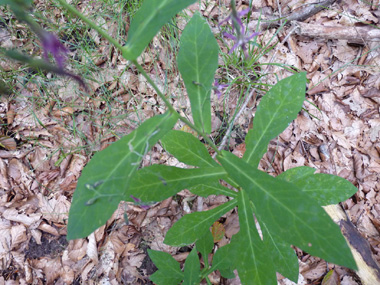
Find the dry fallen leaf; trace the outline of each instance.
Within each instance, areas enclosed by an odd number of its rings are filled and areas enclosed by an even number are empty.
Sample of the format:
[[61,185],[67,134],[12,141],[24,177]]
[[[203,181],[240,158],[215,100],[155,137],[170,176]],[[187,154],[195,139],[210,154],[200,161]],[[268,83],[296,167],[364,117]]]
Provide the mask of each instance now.
[[17,146],[16,142],[12,137],[6,136],[0,136],[0,147],[2,147],[8,150],[16,150]]
[[88,238],[89,241],[88,241],[86,253],[89,258],[96,264],[98,263],[98,256],[97,245],[94,232],[93,234],[92,232]]
[[338,273],[334,270],[330,270],[325,276],[322,281],[322,285],[340,285],[340,279]]
[[224,235],[226,231],[223,225],[224,224],[222,224],[218,222],[214,222],[213,226],[212,224],[211,232],[215,243],[221,241],[224,236]]
[[65,117],[70,116],[74,113],[74,109],[71,107],[65,107],[59,110],[56,110],[52,111],[52,115],[57,118]]
[[3,217],[8,220],[21,223],[25,225],[26,226],[32,226],[35,228],[39,227],[38,226],[41,222],[41,214],[36,213],[28,214],[27,214],[20,212],[13,208],[9,208],[11,209],[6,209],[3,213]]

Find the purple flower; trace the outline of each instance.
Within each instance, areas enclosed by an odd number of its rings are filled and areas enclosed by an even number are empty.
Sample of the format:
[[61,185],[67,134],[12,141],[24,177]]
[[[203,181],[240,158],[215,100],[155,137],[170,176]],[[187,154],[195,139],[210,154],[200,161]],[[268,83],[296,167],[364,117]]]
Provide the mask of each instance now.
[[229,84],[220,84],[218,83],[218,79],[215,79],[213,88],[216,95],[219,100],[222,94],[221,90],[229,86]]
[[57,64],[57,69],[52,72],[56,72],[55,73],[68,76],[74,79],[89,93],[89,89],[81,77],[75,74],[69,72],[64,69],[67,57],[68,51],[66,48],[54,34],[46,31],[42,29],[37,26],[34,26],[33,29],[36,33],[40,39],[42,44],[44,55],[45,60],[49,63],[49,57],[47,56],[51,53],[55,60]]
[[137,198],[132,195],[129,196],[134,200],[136,205],[140,206],[142,209],[146,210],[150,209],[150,206],[142,203],[141,199]]
[[245,29],[241,19],[241,17],[245,15],[249,12],[249,8],[246,9],[240,12],[237,12],[234,6],[232,6],[232,12],[230,16],[229,16],[220,23],[219,26],[223,23],[232,20],[232,32],[235,32],[236,36],[230,33],[224,32],[223,35],[227,38],[231,39],[236,42],[235,43],[232,48],[229,52],[231,55],[233,51],[240,46],[242,49],[246,58],[248,58],[249,57],[248,52],[246,45],[247,44],[248,44],[250,40],[256,36],[260,35],[260,32],[256,32],[248,36],[245,35]]
[[66,56],[68,52],[66,48],[59,40],[55,35],[49,32],[42,30],[38,33],[38,34],[40,38],[44,52],[44,57],[48,62],[48,55],[50,52],[53,56],[59,68],[64,68],[64,65],[66,61]]
[[[19,20],[24,21],[39,38],[42,46],[45,60],[36,60],[33,58],[21,55],[11,51],[7,51],[8,56],[12,57],[15,59],[28,64],[33,67],[42,69],[46,71],[55,73],[61,75],[68,76],[79,82],[78,83],[87,91],[85,92],[90,92],[88,87],[80,76],[67,71],[64,68],[68,52],[65,47],[54,34],[46,31],[37,24],[27,13],[29,6],[25,6],[23,2],[29,2],[31,1],[17,0],[13,0],[11,7]],[[55,60],[57,65],[53,65],[49,64],[49,53],[51,53]]]
[[233,23],[233,28],[235,28],[239,31],[240,27],[241,29],[242,27],[244,32],[244,27],[242,22],[240,18],[248,13],[250,9],[248,8],[239,12],[238,13],[234,7],[232,7],[232,12],[230,16],[229,16],[218,24],[218,26],[220,26],[224,23],[230,20],[231,19],[235,20],[237,22],[238,26],[236,26],[236,23]]

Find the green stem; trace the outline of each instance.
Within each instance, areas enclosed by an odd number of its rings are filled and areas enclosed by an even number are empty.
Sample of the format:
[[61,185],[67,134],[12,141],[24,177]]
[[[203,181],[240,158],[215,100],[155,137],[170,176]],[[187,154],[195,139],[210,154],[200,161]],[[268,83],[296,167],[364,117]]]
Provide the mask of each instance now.
[[136,67],[140,73],[144,76],[149,83],[155,90],[160,98],[164,101],[165,104],[173,114],[176,114],[179,120],[180,120],[191,128],[204,138],[207,143],[216,151],[216,153],[220,154],[220,152],[216,146],[212,141],[207,135],[207,134],[198,129],[195,125],[185,118],[179,115],[168,100],[150,77],[145,71],[140,64],[138,64],[137,60],[133,60],[132,62]]
[[207,278],[207,276],[216,270],[214,267],[212,267],[206,270],[201,273],[201,278]]
[[[216,146],[208,136],[188,120],[178,114],[171,104],[158,88],[157,86],[145,71],[140,64],[138,64],[137,60],[133,60],[132,62],[136,67],[139,71],[146,79],[155,90],[159,96],[172,113],[177,115],[178,119],[186,124],[204,138],[207,143],[216,151],[216,153],[220,154],[220,152]],[[113,38],[105,31],[102,29],[76,9],[70,5],[64,0],[56,0],[67,10],[78,17],[101,35],[116,47],[116,48],[122,52],[122,46]]]
[[97,25],[72,6],[69,4],[64,0],[56,0],[62,6],[71,13],[75,15],[90,26],[92,28],[95,30],[102,36],[115,46],[118,50],[122,51],[122,45],[112,37],[104,30]]

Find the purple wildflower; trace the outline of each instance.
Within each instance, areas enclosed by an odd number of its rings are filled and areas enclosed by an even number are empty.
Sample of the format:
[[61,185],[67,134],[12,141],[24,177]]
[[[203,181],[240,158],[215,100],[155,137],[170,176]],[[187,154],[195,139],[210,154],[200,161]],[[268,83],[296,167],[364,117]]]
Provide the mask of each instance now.
[[150,209],[150,206],[142,203],[141,199],[137,198],[132,195],[129,196],[134,200],[136,205],[140,206],[142,209],[146,210]]
[[214,93],[216,94],[218,99],[220,99],[220,98],[222,94],[221,90],[229,86],[229,84],[220,84],[218,83],[218,79],[215,79],[213,89],[214,89]]
[[224,23],[229,21],[231,18],[237,22],[238,24],[238,26],[236,27],[236,24],[233,23],[233,27],[237,28],[239,30],[241,26],[244,30],[243,24],[240,18],[248,13],[250,9],[248,8],[239,12],[236,11],[236,9],[232,8],[232,12],[231,15],[226,18],[217,25],[220,26]]
[[55,60],[57,64],[57,70],[53,71],[55,73],[68,76],[74,79],[89,93],[89,89],[81,77],[75,74],[66,71],[64,67],[66,62],[68,51],[66,48],[54,34],[46,31],[38,27],[32,27],[40,39],[41,41],[44,53],[44,57],[47,62],[49,62],[49,57],[47,56],[51,53]]
[[55,35],[49,32],[42,30],[38,34],[40,38],[44,52],[44,57],[48,62],[48,55],[50,52],[53,56],[59,68],[64,68],[64,65],[66,61],[66,56],[68,52],[66,48],[59,40]]
[[[11,51],[6,52],[8,56],[28,64],[33,67],[42,69],[46,71],[55,73],[61,75],[68,76],[74,79],[88,92],[90,91],[86,84],[80,76],[67,71],[64,68],[68,51],[65,47],[53,33],[48,32],[43,29],[26,13],[29,9],[24,2],[29,2],[31,1],[17,0],[13,0],[11,7],[16,15],[17,19],[24,21],[40,39],[43,50],[46,63],[42,60],[40,61],[33,58],[21,55]],[[49,64],[49,53],[51,53],[54,58],[56,62],[57,66]]]
[[249,8],[246,9],[241,11],[242,12],[237,12],[234,6],[232,6],[232,12],[230,16],[229,16],[220,23],[219,26],[223,23],[232,20],[232,31],[235,32],[236,36],[226,32],[223,33],[223,36],[232,40],[236,42],[235,43],[229,52],[231,55],[233,51],[240,46],[242,49],[246,58],[248,58],[249,57],[248,52],[246,45],[247,44],[248,44],[251,39],[261,34],[259,33],[261,32],[256,32],[248,36],[245,35],[245,28],[242,22],[241,17],[245,15],[249,12]]

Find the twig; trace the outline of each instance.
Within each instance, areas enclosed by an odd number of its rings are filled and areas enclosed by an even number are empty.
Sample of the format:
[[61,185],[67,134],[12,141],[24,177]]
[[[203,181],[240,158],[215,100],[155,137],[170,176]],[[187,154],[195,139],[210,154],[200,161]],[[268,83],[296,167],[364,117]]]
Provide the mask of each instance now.
[[289,24],[293,21],[300,21],[300,22],[304,21],[327,7],[331,6],[332,4],[336,2],[336,0],[327,0],[325,1],[311,4],[306,7],[299,10],[295,11],[290,14],[283,17],[277,18],[270,20],[266,20],[266,22],[261,24],[261,30],[278,27],[280,22],[286,20],[287,24]]
[[280,20],[280,24],[281,26],[283,22],[282,15],[282,10],[280,5],[279,0],[276,1],[279,14]]
[[[221,151],[224,147],[231,132],[233,128],[234,124],[234,123],[236,120],[242,113],[245,109],[247,105],[251,99],[256,89],[253,89],[249,94],[238,112],[229,123],[229,125],[228,129],[225,134],[219,147],[218,148],[219,151]],[[215,158],[217,154],[218,153],[214,153],[213,158]]]
[[294,21],[293,24],[296,29],[296,33],[303,36],[320,38],[325,39],[332,39],[347,40],[348,43],[364,44],[369,41],[374,42],[380,42],[380,29],[369,26],[346,27],[342,26],[325,26],[318,24],[313,24],[298,22]]

